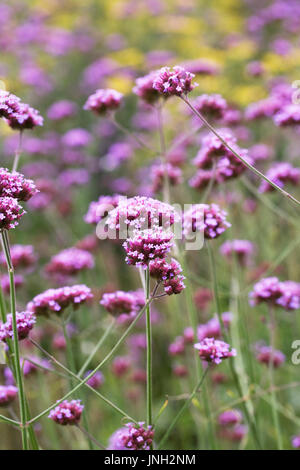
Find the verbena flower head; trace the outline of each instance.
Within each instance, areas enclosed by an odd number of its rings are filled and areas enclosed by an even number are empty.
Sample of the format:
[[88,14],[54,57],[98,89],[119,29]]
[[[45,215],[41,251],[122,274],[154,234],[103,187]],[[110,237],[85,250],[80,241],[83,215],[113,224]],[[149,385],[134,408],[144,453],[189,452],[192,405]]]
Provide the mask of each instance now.
[[0,197],[0,229],[5,229],[7,230],[15,228],[18,224],[18,220],[25,214],[25,212],[16,199],[11,197]]
[[252,307],[260,303],[265,302],[271,305],[283,308],[287,310],[294,310],[300,308],[300,283],[289,281],[280,282],[276,276],[262,279],[254,285],[253,291],[249,295],[249,302]]
[[[275,163],[266,173],[266,176],[273,182],[277,184],[279,187],[283,188],[286,184],[299,185],[300,179],[300,168],[293,167],[290,163],[286,162]],[[259,190],[261,193],[270,192],[276,190],[267,181],[263,180],[260,185]]]
[[192,103],[196,110],[212,119],[222,119],[224,115],[227,108],[227,103],[225,99],[221,95],[217,94],[207,95],[209,94],[204,94],[197,97]]
[[199,356],[202,360],[210,363],[219,364],[225,359],[236,356],[236,350],[231,348],[230,345],[222,341],[211,338],[205,338],[200,342],[195,344],[194,346],[199,352]]
[[218,421],[221,426],[232,426],[241,423],[243,418],[242,414],[239,410],[235,409],[230,409],[232,410],[227,410],[219,415],[218,417]]
[[64,278],[65,277],[73,276],[82,271],[88,269],[92,269],[94,266],[94,257],[90,252],[74,247],[64,250],[52,257],[49,263],[46,267],[46,271],[48,274]]
[[61,314],[67,307],[72,306],[76,308],[83,303],[93,299],[93,295],[90,288],[83,284],[81,285],[76,285],[63,287],[56,289],[49,289],[33,298],[32,302],[28,302],[27,309],[37,315],[43,315],[47,316],[54,313]]
[[166,97],[173,96],[179,96],[186,95],[194,89],[197,85],[196,83],[192,84],[192,81],[195,75],[187,71],[181,66],[176,66],[172,68],[168,67],[164,67],[156,72],[156,76],[153,83],[153,88],[159,92],[162,95]]
[[[24,311],[26,312],[16,313],[17,329],[18,335],[18,339],[21,340],[27,338],[35,323],[36,319],[33,313],[29,311]],[[12,315],[8,313],[7,318],[7,322],[0,324],[0,340],[3,341],[13,338],[13,322]]]
[[9,119],[14,113],[18,112],[20,104],[20,98],[8,92],[9,91],[0,90],[0,117],[3,118]]
[[138,230],[134,233],[132,237],[127,239],[123,244],[123,246],[126,252],[126,263],[130,265],[141,266],[145,269],[148,265],[148,262],[156,258],[164,258],[173,245],[173,233],[169,231],[168,232],[161,228],[157,228],[155,229],[149,229],[140,231]]
[[116,194],[111,196],[100,196],[98,201],[93,201],[91,202],[87,213],[84,217],[84,221],[89,224],[95,224],[99,223],[102,219],[106,217],[110,211],[117,207],[122,196]]
[[110,229],[117,229],[117,230],[128,227],[134,229],[148,229],[158,227],[168,228],[180,220],[179,216],[171,205],[162,202],[158,200],[143,196],[136,196],[132,198],[122,198],[117,207],[110,212],[107,220],[107,224]]
[[115,432],[110,438],[108,448],[110,450],[149,450],[153,442],[154,434],[154,429],[150,426],[145,428],[143,422],[139,423],[140,424],[129,423]]
[[48,417],[58,424],[63,425],[75,425],[79,423],[84,407],[79,400],[73,400],[69,401],[65,400],[56,407],[55,409],[51,410]]
[[20,201],[27,201],[38,192],[38,191],[33,181],[29,179],[27,179],[21,174],[17,172],[11,172],[4,168],[0,168],[0,197],[12,197],[17,199]]
[[182,272],[182,268],[180,264],[176,260],[172,259],[169,263],[164,259],[157,258],[152,261],[150,261],[149,266],[150,276],[158,280],[158,281],[162,281],[173,278],[177,276]]
[[229,259],[234,259],[234,256],[238,260],[240,264],[244,266],[248,264],[251,257],[254,253],[254,247],[253,243],[247,240],[228,240],[221,245],[220,249],[220,253],[224,256]]
[[[37,257],[34,252],[34,247],[31,245],[25,245],[18,244],[10,246],[10,252],[12,263],[15,269],[27,269],[32,267],[36,263]],[[0,254],[0,265],[6,268],[6,261],[5,256],[2,251]]]
[[135,87],[133,88],[133,92],[140,98],[147,103],[152,104],[156,102],[160,97],[161,96],[159,92],[153,86],[155,78],[156,78],[157,72],[150,72],[150,73],[142,77],[137,78]]
[[280,350],[276,350],[274,349],[270,346],[263,346],[259,348],[258,347],[258,351],[256,357],[259,362],[263,364],[268,365],[272,364],[274,368],[278,368],[285,360],[285,356]]
[[191,207],[184,215],[183,228],[183,232],[186,237],[189,237],[192,233],[199,232],[203,232],[205,239],[214,239],[220,236],[224,231],[232,225],[226,220],[227,213],[223,210],[216,204],[196,204]]
[[114,316],[125,315],[135,315],[141,307],[141,301],[139,292],[132,291],[130,292],[119,291],[114,292],[110,293],[104,293],[100,303],[108,312]]
[[32,129],[37,126],[43,126],[43,119],[37,110],[24,103],[20,103],[17,112],[12,113],[8,119],[9,126],[13,129],[22,131],[26,129]]
[[92,111],[97,114],[104,114],[109,111],[113,111],[119,108],[121,104],[123,98],[123,94],[115,90],[111,89],[98,89],[94,94],[90,95],[84,106],[84,109]]
[[169,295],[178,294],[182,292],[185,288],[184,279],[186,278],[182,275],[176,275],[178,276],[172,278],[166,279],[163,283],[163,287],[166,294]]
[[15,386],[11,385],[0,385],[0,407],[4,407],[10,405],[15,399],[18,393],[18,389]]

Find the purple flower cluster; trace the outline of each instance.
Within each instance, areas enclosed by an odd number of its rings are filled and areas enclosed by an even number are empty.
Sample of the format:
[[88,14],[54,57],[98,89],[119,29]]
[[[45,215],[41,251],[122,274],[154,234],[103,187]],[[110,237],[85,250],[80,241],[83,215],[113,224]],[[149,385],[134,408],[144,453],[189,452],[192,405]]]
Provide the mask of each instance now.
[[16,199],[20,201],[27,201],[38,192],[38,191],[33,181],[28,179],[25,179],[24,175],[17,172],[11,172],[4,168],[0,168],[0,197],[11,197]]
[[[290,163],[286,162],[275,163],[267,172],[266,175],[272,182],[276,183],[279,187],[283,187],[287,184],[298,185],[300,181],[300,168],[293,167]],[[275,190],[266,180],[262,180],[259,190],[261,193],[270,192]]]
[[184,282],[185,277],[181,275],[182,269],[180,265],[176,260],[172,259],[169,263],[164,259],[157,258],[149,262],[149,268],[150,276],[154,278],[159,282],[163,282],[163,287],[165,292],[169,295],[175,294],[179,294],[185,287]]
[[110,229],[117,229],[129,227],[133,229],[147,229],[154,228],[158,226],[167,228],[179,221],[179,216],[171,205],[162,202],[158,200],[143,196],[136,196],[132,198],[122,198],[119,202],[118,206],[109,213],[108,217],[107,224]]
[[197,84],[192,84],[192,81],[195,76],[194,74],[187,71],[181,66],[176,66],[172,68],[168,67],[164,67],[156,72],[156,76],[153,82],[153,88],[165,97],[186,95],[194,89]]
[[286,310],[295,310],[300,308],[300,283],[292,281],[285,281],[281,282],[277,277],[269,277],[262,279],[255,284],[253,290],[249,295],[249,301],[251,306],[254,306],[260,303],[265,302],[271,305],[284,308]]
[[249,258],[250,259],[254,252],[254,247],[253,243],[247,240],[241,240],[235,239],[237,240],[229,240],[223,243],[220,248],[220,253],[228,259],[232,259],[236,258],[242,266],[246,266],[249,262]]
[[9,125],[12,129],[23,130],[28,129],[32,129],[36,126],[43,126],[43,119],[37,110],[22,102],[19,98],[12,94],[6,91],[0,90],[0,116],[6,119]]
[[125,427],[121,428],[114,433],[110,438],[108,448],[110,450],[150,450],[153,440],[154,434],[154,430],[150,425],[145,429],[143,421],[137,425],[133,423],[127,423]]
[[[197,189],[201,189],[209,184],[209,183],[213,178],[215,184],[220,184],[226,181],[237,177],[245,171],[247,167],[230,151],[226,147],[219,138],[212,134],[207,134],[202,140],[201,148],[198,153],[193,162],[198,169],[198,172],[191,178],[190,183],[191,186]],[[239,147],[237,144],[237,138],[227,129],[221,129],[219,133],[224,140],[231,146],[235,152],[240,155],[251,164],[252,159],[248,155],[248,151]]]
[[148,266],[149,261],[159,258],[164,258],[173,245],[173,233],[165,231],[161,228],[154,229],[149,229],[135,232],[132,237],[129,238],[122,244],[126,252],[126,263],[130,265],[140,266],[144,268]]
[[220,208],[217,204],[198,204],[192,206],[184,215],[183,228],[183,232],[185,236],[190,238],[191,234],[197,232],[203,232],[205,239],[213,239],[219,237],[224,231],[232,225],[226,220],[227,213]]
[[[10,246],[10,253],[13,266],[16,269],[27,269],[33,267],[37,260],[37,257],[34,252],[34,247],[31,245],[25,245],[18,244]],[[7,268],[6,261],[3,251],[0,254],[0,265]]]
[[109,111],[113,111],[119,108],[122,101],[123,95],[117,91],[112,89],[98,89],[94,94],[90,95],[83,108],[86,110],[92,111],[97,114],[104,114]]
[[55,409],[51,410],[48,417],[58,424],[63,425],[75,425],[79,423],[84,407],[79,400],[75,400],[69,401],[65,400],[56,407]]
[[110,293],[104,293],[100,303],[111,315],[115,316],[124,315],[135,316],[139,309],[143,306],[145,302],[145,298],[141,296],[141,291],[135,291],[125,292],[121,290]]
[[[36,321],[36,319],[33,313],[29,311],[24,311],[26,312],[16,313],[16,317],[18,337],[19,340],[22,340],[28,337],[30,331],[33,327]],[[6,322],[0,324],[0,340],[5,341],[8,339],[13,338],[13,322],[12,315],[8,313]]]
[[13,402],[17,395],[18,391],[18,390],[15,386],[11,385],[0,385],[0,407],[4,407],[9,405]]
[[11,197],[0,197],[0,229],[4,229],[8,230],[14,228],[18,225],[18,221],[25,213],[25,212],[16,199]]
[[90,252],[76,248],[77,247],[72,247],[62,251],[56,255],[52,257],[49,263],[45,269],[47,273],[56,277],[62,278],[66,277],[73,276],[82,271],[88,269],[92,269],[94,266],[94,260],[93,256]]
[[85,285],[74,285],[59,288],[57,289],[49,289],[33,298],[33,300],[27,304],[27,310],[32,312],[36,315],[43,315],[47,316],[53,313],[62,313],[67,307],[72,306],[76,308],[83,303],[93,299],[93,295],[90,288]]
[[121,196],[117,195],[111,196],[100,196],[98,201],[93,201],[91,202],[87,213],[84,217],[84,221],[89,224],[96,224],[108,215],[109,212],[118,206]]
[[199,356],[203,361],[210,362],[215,364],[219,364],[225,359],[236,356],[236,351],[230,347],[228,343],[212,338],[205,338],[200,342],[195,344],[194,346],[199,352]]

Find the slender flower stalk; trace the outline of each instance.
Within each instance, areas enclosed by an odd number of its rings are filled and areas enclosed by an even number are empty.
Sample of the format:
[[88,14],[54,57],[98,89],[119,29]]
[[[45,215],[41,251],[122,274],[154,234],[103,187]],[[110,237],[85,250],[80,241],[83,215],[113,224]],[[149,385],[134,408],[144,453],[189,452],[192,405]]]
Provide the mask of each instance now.
[[138,314],[111,350],[94,370],[83,379],[70,391],[55,403],[30,420],[29,423],[31,424],[37,421],[48,413],[54,408],[72,395],[78,390],[99,370],[109,361],[116,351],[125,340],[131,332],[136,324],[140,319],[144,313],[148,305],[152,302],[153,298],[151,298],[145,304]]
[[108,327],[105,331],[104,335],[101,337],[82,366],[77,375],[81,377],[84,373],[97,352],[103,344],[107,337],[110,333],[115,325],[115,320],[114,318]]
[[209,122],[204,118],[200,112],[198,112],[188,99],[181,95],[181,98],[197,116],[209,129],[226,147],[236,158],[243,162],[244,165],[258,176],[264,180],[275,189],[280,192],[283,196],[292,201],[296,204],[300,206],[300,202],[294,197],[283,189],[279,187],[279,186],[258,170],[245,159],[241,156],[226,142]]
[[158,153],[155,149],[151,148],[148,144],[143,141],[139,136],[132,132],[116,120],[115,116],[113,115],[112,114],[111,120],[114,125],[122,132],[137,143],[139,147],[144,148],[148,150],[157,154]]
[[147,305],[146,312],[146,326],[147,348],[147,426],[152,426],[152,334],[151,319],[150,302],[149,304],[150,296],[150,278],[149,267],[146,268],[145,275],[145,284],[146,288],[145,293]]
[[19,131],[19,135],[18,144],[15,153],[15,155],[13,163],[12,172],[13,172],[17,171],[21,154],[22,152],[22,144],[23,130],[21,130]]
[[[213,283],[213,287],[217,314],[219,321],[222,335],[227,343],[228,337],[224,324],[221,312],[221,307],[219,294],[218,289],[218,284],[217,280],[216,267],[213,250],[211,245],[209,241],[206,243],[209,257]],[[262,447],[261,446],[259,440],[257,431],[255,423],[252,416],[251,416],[245,403],[243,401],[243,409],[252,432],[255,443],[258,448]],[[241,398],[243,398],[243,391],[240,383],[239,378],[233,363],[230,360],[230,367],[233,378],[238,392]]]
[[273,306],[269,305],[269,318],[270,318],[269,322],[270,342],[271,349],[269,367],[268,366],[270,383],[271,396],[271,400],[272,412],[273,420],[276,432],[277,446],[278,450],[283,450],[283,444],[279,419],[277,407],[277,402],[275,389],[274,376],[274,359],[275,345],[276,325],[276,321]]
[[102,444],[96,439],[84,428],[79,424],[76,425],[76,426],[85,436],[87,438],[91,441],[99,448],[102,450],[106,450],[106,447]]
[[173,420],[169,427],[158,446],[158,450],[162,448],[169,436],[172,430],[184,412],[190,404],[202,385],[207,374],[210,368],[209,366],[208,366],[199,380],[189,397],[179,411]]
[[166,145],[163,126],[162,105],[160,104],[159,103],[157,107],[158,125],[160,142],[160,146],[162,162],[164,168],[164,172],[163,195],[163,201],[167,203],[171,202],[170,201],[170,188],[168,170],[166,154]]
[[16,301],[14,277],[14,270],[11,258],[8,236],[6,231],[2,231],[1,234],[3,248],[7,265],[10,284],[10,299],[12,319],[13,333],[14,366],[16,376],[16,380],[19,392],[19,399],[21,419],[22,444],[24,450],[28,450],[28,439],[26,425],[27,417],[26,400],[23,380],[23,376],[21,368],[20,359],[19,343],[17,326],[16,307]]

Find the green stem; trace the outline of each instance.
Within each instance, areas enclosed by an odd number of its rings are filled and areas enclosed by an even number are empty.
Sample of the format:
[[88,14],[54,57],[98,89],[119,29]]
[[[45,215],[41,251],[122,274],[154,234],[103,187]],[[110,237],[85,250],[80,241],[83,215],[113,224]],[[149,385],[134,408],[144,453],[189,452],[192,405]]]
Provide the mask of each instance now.
[[15,152],[15,155],[12,170],[13,172],[17,171],[20,157],[21,156],[22,146],[22,140],[23,132],[21,129],[19,132],[19,139],[17,148]]
[[[66,356],[68,369],[75,374],[76,368],[74,355],[73,353],[73,349],[71,340],[67,330],[67,322],[66,318],[62,318],[62,324],[63,332],[66,344]],[[84,409],[82,418],[87,431],[86,438],[87,436],[88,445],[90,450],[93,450],[93,442],[88,433],[89,427],[86,413],[86,409]],[[69,374],[69,381],[70,389],[74,388],[74,383],[73,376]]]
[[115,324],[115,320],[113,318],[113,320],[105,331],[104,335],[101,337],[99,341],[94,348],[91,353],[82,366],[77,375],[80,377],[81,376],[82,376],[85,371],[97,352],[100,348],[113,328]]
[[162,163],[164,167],[164,172],[163,195],[163,201],[167,203],[171,202],[170,201],[170,188],[168,172],[166,152],[166,145],[163,126],[162,106],[160,103],[157,108],[158,124],[160,143],[161,156],[162,158]]
[[22,373],[20,361],[19,341],[18,336],[16,313],[16,301],[14,277],[14,270],[11,258],[8,238],[7,233],[2,231],[1,234],[4,252],[8,270],[10,285],[10,299],[12,319],[13,333],[14,364],[18,389],[19,403],[20,407],[21,421],[22,445],[24,450],[28,450],[27,432],[26,425],[27,416],[26,407],[26,400]]
[[207,367],[202,376],[193,390],[189,397],[179,411],[173,420],[161,441],[158,446],[158,450],[161,449],[165,442],[168,438],[172,430],[178,421],[181,416],[190,404],[195,396],[196,394],[199,390],[208,372],[209,368],[210,367]]
[[276,432],[277,444],[278,451],[283,449],[283,445],[280,425],[277,407],[277,403],[276,396],[274,378],[274,364],[273,364],[275,345],[276,323],[273,307],[271,306],[269,307],[270,323],[269,321],[270,339],[271,353],[269,367],[269,374],[271,395],[271,399],[272,415],[275,428]]
[[79,430],[91,441],[99,448],[103,450],[106,450],[106,447],[97,440],[84,428],[79,424],[76,425]]
[[7,423],[12,425],[17,426],[19,427],[20,425],[21,424],[16,421],[2,415],[0,415],[0,422],[2,422]]
[[149,301],[150,297],[150,279],[149,266],[145,273],[145,285],[146,289],[145,293],[146,297],[146,300],[148,304],[146,310],[146,326],[147,348],[147,424],[148,426],[152,425],[152,335],[151,318],[150,305]]
[[148,305],[153,301],[151,297],[149,300],[140,311],[133,321],[123,334],[109,353],[105,357],[95,369],[82,380],[69,392],[56,402],[49,407],[43,411],[38,415],[30,420],[30,424],[35,422],[48,413],[59,404],[68,398],[83,386],[90,378],[108,362],[115,352],[125,340],[131,332],[136,324],[140,319],[144,313]]
[[300,206],[300,202],[294,197],[290,194],[281,188],[253,166],[245,159],[238,154],[220,135],[215,129],[202,115],[202,114],[197,111],[187,98],[181,96],[181,98],[197,116],[209,129],[223,144],[227,149],[249,169],[258,176],[266,181],[270,185],[275,189],[280,192],[283,196],[292,201],[296,204]]

